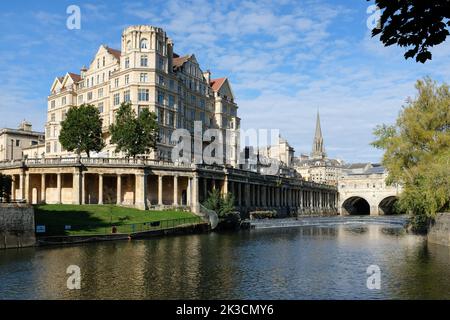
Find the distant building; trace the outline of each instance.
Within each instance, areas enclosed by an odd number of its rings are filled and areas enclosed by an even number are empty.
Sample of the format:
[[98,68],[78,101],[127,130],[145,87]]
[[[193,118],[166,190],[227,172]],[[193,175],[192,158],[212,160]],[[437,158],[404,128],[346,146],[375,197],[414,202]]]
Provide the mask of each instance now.
[[327,158],[324,145],[324,140],[322,135],[319,112],[317,113],[316,126],[311,155],[310,156],[302,154],[300,157],[296,157],[293,162],[293,165],[296,171],[306,180],[336,186],[344,163],[340,160]]
[[32,130],[32,124],[26,121],[24,121],[19,125],[18,129],[5,128],[0,130],[0,161],[7,161],[16,159],[20,159],[23,157],[25,149],[36,146],[44,144],[44,132],[37,132]]

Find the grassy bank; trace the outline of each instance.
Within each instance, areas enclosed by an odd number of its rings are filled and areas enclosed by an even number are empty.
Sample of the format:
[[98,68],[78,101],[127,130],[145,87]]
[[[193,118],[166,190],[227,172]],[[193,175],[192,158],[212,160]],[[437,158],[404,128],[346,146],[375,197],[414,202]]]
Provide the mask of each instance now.
[[[153,223],[154,228],[167,226],[167,227],[192,221],[195,215],[189,212],[185,212],[172,210],[164,211],[144,211],[132,208],[128,208],[111,205],[37,205],[35,208],[35,215],[36,225],[46,225],[46,231],[45,235],[73,235],[96,234],[106,234],[111,233],[111,226],[117,226],[120,232],[140,231],[143,223]],[[71,226],[70,230],[66,230],[65,226]],[[178,221],[172,221],[175,219],[181,219]],[[163,222],[171,219],[171,222]],[[161,222],[160,224],[155,222]]]

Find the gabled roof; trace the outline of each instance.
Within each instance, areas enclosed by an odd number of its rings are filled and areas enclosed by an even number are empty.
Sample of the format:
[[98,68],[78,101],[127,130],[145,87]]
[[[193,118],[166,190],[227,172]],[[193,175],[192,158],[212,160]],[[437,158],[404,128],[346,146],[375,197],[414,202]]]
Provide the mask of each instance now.
[[121,55],[121,51],[119,50],[114,49],[110,48],[107,46],[105,46],[105,48],[109,54],[113,55],[117,60],[120,60]]
[[226,77],[222,77],[224,78],[213,79],[210,81],[210,85],[214,91],[218,91],[220,89],[227,79]]
[[187,55],[180,57],[177,55],[175,56],[174,54],[173,61],[173,67],[176,71],[176,69],[180,69],[184,64],[185,63],[189,60],[190,56],[188,55]]
[[75,82],[79,82],[81,80],[81,76],[77,74],[73,73],[70,73],[69,71],[68,76]]

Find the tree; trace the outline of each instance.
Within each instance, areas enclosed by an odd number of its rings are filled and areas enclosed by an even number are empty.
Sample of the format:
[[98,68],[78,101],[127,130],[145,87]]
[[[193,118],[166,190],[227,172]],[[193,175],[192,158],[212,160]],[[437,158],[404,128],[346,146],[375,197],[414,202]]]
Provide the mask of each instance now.
[[225,218],[229,214],[235,211],[234,203],[234,199],[233,195],[229,193],[222,196],[218,189],[214,189],[208,193],[208,196],[204,203],[204,205],[207,209],[212,210],[216,212],[219,218]]
[[417,81],[416,88],[418,92],[416,99],[408,99],[407,104],[401,111],[395,125],[382,125],[377,127],[374,132],[377,140],[372,143],[375,147],[385,150],[382,162],[389,172],[387,184],[397,183],[403,185],[403,191],[399,200],[400,209],[412,214],[413,227],[419,231],[425,229],[428,220],[434,218],[436,213],[450,209],[450,90],[447,84],[440,85],[428,78]]
[[89,156],[92,151],[98,152],[102,150],[105,145],[102,138],[102,122],[99,111],[94,105],[82,104],[81,106],[75,107],[71,107],[66,114],[66,119],[61,122],[61,131],[59,136],[59,140],[63,148],[71,152],[75,152],[79,157],[83,151]]
[[450,25],[450,0],[428,0],[424,1],[416,0],[375,0],[375,4],[382,12],[379,25],[372,30],[372,37],[381,34],[380,39],[386,47],[395,44],[409,49],[404,55],[406,59],[415,57],[417,62],[423,63],[432,59],[432,54],[428,49],[445,41],[449,33],[448,28]]
[[122,103],[117,113],[115,123],[110,126],[111,138],[111,143],[116,144],[116,152],[124,151],[128,157],[135,157],[140,154],[145,154],[150,152],[150,150],[155,149],[158,138],[159,127],[156,118],[156,114],[144,108],[137,117],[130,103]]

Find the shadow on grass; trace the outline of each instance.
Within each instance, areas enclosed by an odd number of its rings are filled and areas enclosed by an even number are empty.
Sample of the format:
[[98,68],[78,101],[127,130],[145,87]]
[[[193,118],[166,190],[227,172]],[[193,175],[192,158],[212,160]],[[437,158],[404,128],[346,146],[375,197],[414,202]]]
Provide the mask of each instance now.
[[[35,221],[36,225],[45,225],[46,229],[46,232],[37,234],[39,236],[62,236],[82,234],[102,234],[111,233],[111,228],[112,226],[110,222],[101,219],[92,215],[92,212],[80,210],[81,211],[59,210],[48,210],[39,206],[35,206]],[[114,224],[119,225],[123,223],[122,221]],[[66,230],[66,226],[70,226],[70,229]]]

